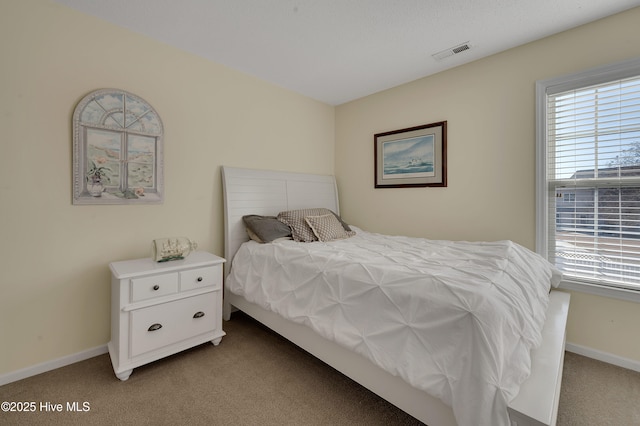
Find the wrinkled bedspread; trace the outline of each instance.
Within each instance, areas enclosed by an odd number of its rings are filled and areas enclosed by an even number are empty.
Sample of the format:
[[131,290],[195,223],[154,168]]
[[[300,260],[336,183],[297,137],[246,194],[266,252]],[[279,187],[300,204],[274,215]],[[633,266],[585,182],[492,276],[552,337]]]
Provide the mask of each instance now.
[[357,352],[385,370],[451,405],[458,424],[497,426],[509,424],[506,404],[518,394],[519,386],[530,374],[530,350],[540,344],[550,288],[559,282],[561,273],[539,255],[513,242],[455,242],[373,234],[357,229],[357,236],[328,243],[301,243],[286,241],[268,244],[259,244],[251,241],[243,244],[235,256],[226,285],[231,292],[295,322],[305,324],[324,337]]

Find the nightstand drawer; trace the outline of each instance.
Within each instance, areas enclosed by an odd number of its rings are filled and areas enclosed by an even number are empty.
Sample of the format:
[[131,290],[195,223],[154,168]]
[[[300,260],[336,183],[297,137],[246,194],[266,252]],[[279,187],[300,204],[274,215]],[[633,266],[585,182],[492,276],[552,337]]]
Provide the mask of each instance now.
[[221,271],[222,265],[215,265],[215,266],[184,271],[180,272],[180,287],[181,291],[190,290],[210,286],[212,286],[217,289],[221,288],[222,275]]
[[178,291],[178,273],[172,273],[139,278],[131,279],[131,301],[134,302],[170,294],[177,293]]
[[216,298],[218,291],[208,293],[133,311],[131,313],[130,355],[133,357],[203,333],[209,332],[215,328],[216,322]]

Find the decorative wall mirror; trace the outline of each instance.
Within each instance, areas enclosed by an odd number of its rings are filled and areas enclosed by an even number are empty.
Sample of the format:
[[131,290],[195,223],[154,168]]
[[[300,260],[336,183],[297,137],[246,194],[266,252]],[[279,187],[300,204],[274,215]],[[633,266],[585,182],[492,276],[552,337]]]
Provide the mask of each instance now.
[[75,109],[73,117],[73,204],[157,204],[163,202],[163,124],[157,112],[142,98],[122,90],[112,89],[102,89],[90,93],[79,102]]

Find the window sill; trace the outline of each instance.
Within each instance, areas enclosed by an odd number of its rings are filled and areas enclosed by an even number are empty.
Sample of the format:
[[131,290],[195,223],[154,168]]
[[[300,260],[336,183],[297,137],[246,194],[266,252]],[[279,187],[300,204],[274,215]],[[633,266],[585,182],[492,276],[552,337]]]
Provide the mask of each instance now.
[[94,197],[85,193],[83,193],[74,198],[74,204],[103,204],[107,205],[122,204],[162,204],[163,200],[161,194],[152,192],[146,193],[145,192],[144,197],[136,198],[126,198],[121,196],[117,196],[111,193],[105,192],[99,197]]
[[632,302],[640,303],[640,291],[611,287],[609,287],[582,282],[571,280],[563,280],[560,284],[559,288],[562,289],[576,291],[600,296]]

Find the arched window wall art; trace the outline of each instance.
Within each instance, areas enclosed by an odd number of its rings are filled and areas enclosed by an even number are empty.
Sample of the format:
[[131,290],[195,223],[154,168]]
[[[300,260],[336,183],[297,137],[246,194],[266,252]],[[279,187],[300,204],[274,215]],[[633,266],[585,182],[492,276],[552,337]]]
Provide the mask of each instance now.
[[158,204],[163,202],[163,126],[160,117],[153,107],[140,97],[122,90],[112,89],[101,89],[88,94],[76,106],[73,117],[73,204]]

